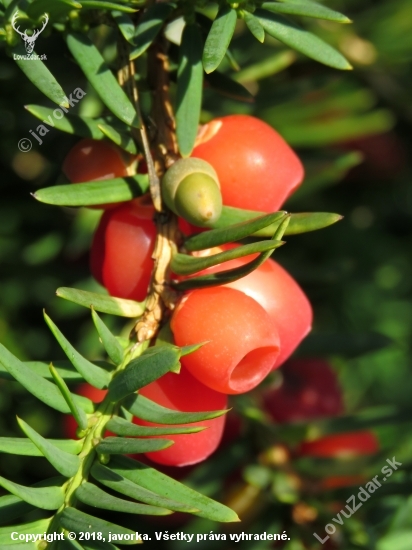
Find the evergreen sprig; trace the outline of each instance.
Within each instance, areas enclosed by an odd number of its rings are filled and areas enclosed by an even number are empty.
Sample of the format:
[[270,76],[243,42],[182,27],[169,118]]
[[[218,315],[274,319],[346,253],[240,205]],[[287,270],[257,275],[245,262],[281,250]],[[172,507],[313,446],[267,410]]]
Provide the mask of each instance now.
[[[167,434],[194,433],[203,428],[196,426],[192,428],[186,425],[216,417],[226,412],[179,413],[157,405],[149,399],[136,395],[136,391],[169,371],[177,373],[180,367],[179,360],[182,350],[175,346],[167,345],[148,348],[148,342],[125,350],[92,308],[92,316],[102,343],[113,363],[107,370],[86,360],[72,347],[49,317],[45,315],[46,321],[70,362],[82,379],[97,387],[105,387],[109,390],[104,400],[99,405],[71,392],[64,380],[65,374],[51,367],[55,384],[38,374],[31,363],[24,363],[0,345],[1,376],[7,373],[25,386],[28,391],[52,408],[67,413],[73,413],[79,425],[80,440],[51,440],[40,435],[22,419],[17,420],[26,438],[0,438],[0,448],[3,453],[31,456],[43,456],[63,477],[47,480],[39,486],[26,487],[0,477],[0,485],[15,497],[1,497],[2,519],[10,514],[16,519],[27,512],[28,507],[56,511],[56,515],[36,526],[30,525],[31,533],[36,534],[51,530],[64,529],[78,533],[85,530],[86,513],[76,510],[79,502],[98,509],[111,510],[115,509],[128,513],[160,515],[183,511],[218,521],[237,521],[237,515],[226,507],[185,487],[177,482],[136,461],[127,458],[130,475],[123,476],[108,457],[113,455],[152,452],[170,446],[173,442],[167,439]],[[174,427],[154,428],[138,426],[129,422],[123,415],[122,407],[138,416],[141,400],[144,410],[140,416],[150,422],[174,423]],[[103,520],[87,514],[88,530],[120,535],[130,531],[113,523],[103,528]],[[10,533],[18,528],[14,526],[0,528],[0,541],[10,541]],[[106,493],[102,485],[139,502],[134,503]],[[165,439],[146,439],[150,435],[165,435]],[[172,486],[175,501],[166,497]],[[111,430],[117,437],[105,436],[106,430]],[[20,533],[29,526],[18,526]],[[125,399],[134,395],[134,400]]]

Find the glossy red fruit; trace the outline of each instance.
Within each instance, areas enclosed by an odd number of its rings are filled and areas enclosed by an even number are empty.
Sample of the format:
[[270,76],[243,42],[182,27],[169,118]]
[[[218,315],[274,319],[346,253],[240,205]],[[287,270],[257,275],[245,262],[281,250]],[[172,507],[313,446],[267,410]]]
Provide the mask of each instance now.
[[279,388],[266,390],[263,395],[264,407],[274,420],[281,423],[298,421],[340,415],[344,410],[342,392],[336,374],[328,363],[321,359],[296,359],[286,363],[282,369],[282,382]]
[[[107,393],[107,390],[102,390],[95,387],[87,383],[84,383],[75,388],[74,393],[88,398],[95,403],[99,403],[103,400]],[[76,439],[77,423],[72,415],[65,415],[64,418],[63,427],[66,438]]]
[[[258,268],[248,275],[224,286],[241,291],[255,300],[267,311],[279,335],[280,343],[280,352],[273,366],[274,369],[284,363],[311,329],[313,315],[311,305],[307,297],[301,288],[291,275],[279,264],[269,258]],[[214,266],[201,273],[214,273],[243,266],[257,256],[251,255]],[[227,250],[238,245],[230,244],[221,247],[215,251]]]
[[114,209],[108,210],[103,214],[93,239],[90,262],[92,274],[108,291],[113,296],[141,301],[145,299],[154,263],[152,257],[156,235],[156,227],[153,221],[154,208],[149,197],[145,196],[126,203]]
[[[141,389],[139,393],[160,405],[180,412],[193,412],[222,410],[227,408],[227,396],[209,388],[192,376],[183,366],[180,374],[168,373],[156,381]],[[186,426],[207,426],[206,430],[197,433],[161,436],[160,437],[174,441],[173,445],[166,449],[145,454],[153,461],[164,465],[177,466],[185,466],[197,463],[207,458],[217,448],[222,436],[226,415],[217,418],[190,424]],[[164,426],[139,419],[134,419],[135,424],[149,426]]]
[[[63,163],[62,169],[67,178],[73,183],[90,182],[129,176],[133,174],[136,161],[135,157],[125,152],[113,143],[103,140],[94,140],[89,138],[85,138],[78,142],[68,153]],[[101,208],[110,208],[118,205],[115,204],[104,204],[95,206]]]
[[260,383],[270,371],[279,354],[279,339],[277,331],[268,314],[257,302],[242,292],[230,288],[214,287],[212,288],[192,291],[183,298],[173,314],[171,326],[176,344],[182,346],[206,342],[200,349],[182,358],[182,363],[198,380],[217,391],[229,394],[237,394],[251,390]]
[[216,119],[204,127],[202,134],[191,156],[205,160],[213,166],[219,176],[224,205],[246,209],[267,212],[277,211],[289,196],[302,182],[305,170],[296,154],[279,134],[265,122],[248,115],[232,115]]
[[303,442],[298,451],[298,456],[306,456],[324,458],[342,458],[340,459],[353,458],[359,456],[375,454],[379,451],[379,442],[376,436],[371,431],[359,431],[328,435],[312,441]]
[[178,227],[185,237],[196,234],[202,232],[209,230],[207,229],[195,226],[184,219],[180,217],[178,217]]

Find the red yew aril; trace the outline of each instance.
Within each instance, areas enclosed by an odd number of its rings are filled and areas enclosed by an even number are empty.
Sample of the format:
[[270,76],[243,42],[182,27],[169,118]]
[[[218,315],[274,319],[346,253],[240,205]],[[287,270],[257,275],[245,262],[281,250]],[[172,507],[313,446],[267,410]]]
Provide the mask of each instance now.
[[279,337],[277,331],[268,314],[256,301],[237,290],[223,287],[214,287],[190,292],[182,300],[174,312],[171,325],[176,345],[183,346],[206,342],[200,349],[182,358],[181,362],[198,380],[217,391],[229,394],[237,394],[251,390],[261,382],[270,371],[279,354]]
[[[194,412],[220,410],[227,409],[227,396],[211,389],[200,382],[189,373],[183,366],[179,374],[169,373],[141,389],[139,393],[160,405],[180,412]],[[226,414],[217,418],[189,424],[186,426],[204,426],[208,428],[199,433],[161,436],[155,436],[175,441],[172,446],[166,449],[145,454],[153,461],[164,465],[175,466],[185,466],[197,463],[207,458],[217,447],[221,439],[225,423]],[[139,419],[133,419],[136,424],[148,426],[164,426]]]
[[342,394],[336,374],[328,363],[321,359],[296,359],[286,363],[282,369],[283,378],[282,383],[278,388],[266,390],[263,395],[264,407],[275,421],[282,423],[313,419],[323,417],[336,416],[342,414],[344,410]]
[[279,134],[265,122],[248,115],[228,115],[214,120],[203,128],[198,144],[193,150],[192,157],[200,158],[210,163],[216,171],[220,182],[224,205],[252,210],[267,212],[277,211],[302,182],[304,175],[303,166],[296,154]]
[[280,352],[273,368],[279,367],[293,352],[311,329],[313,315],[310,302],[298,284],[283,267],[272,259],[268,259],[256,270],[247,276],[227,285],[243,292],[254,299],[267,311],[279,334],[280,342]]
[[179,230],[183,233],[184,236],[188,236],[205,231],[207,231],[207,229],[198,227],[191,224],[184,219],[180,217],[178,219],[178,226]]
[[90,262],[92,274],[108,291],[113,296],[141,301],[145,299],[154,263],[152,257],[156,235],[156,227],[153,220],[154,212],[153,204],[147,195],[128,202],[114,209],[108,210],[103,214],[93,239]]
[[[86,138],[78,142],[68,153],[63,163],[62,170],[71,183],[79,183],[105,180],[129,176],[135,172],[136,157],[127,153],[111,142],[103,140],[97,140]],[[114,203],[109,204],[97,205],[96,208],[111,208],[118,205]]]
[[73,183],[96,181],[126,176],[130,174],[131,166],[135,161],[135,158],[123,151],[113,143],[102,140],[94,140],[89,138],[85,138],[80,141],[70,150],[65,159],[62,167],[63,171],[69,180]]
[[[307,297],[293,277],[279,264],[270,258],[250,274],[224,286],[241,291],[251,297],[263,307],[269,315],[279,335],[280,343],[280,352],[273,366],[274,369],[284,363],[311,329],[313,315],[311,305]],[[250,255],[214,266],[200,273],[214,273],[239,267],[251,261],[257,255]],[[221,247],[215,251],[230,249],[238,245],[230,244]]]
[[298,452],[299,456],[326,458],[338,458],[342,459],[353,458],[360,456],[374,454],[379,451],[379,442],[376,436],[371,431],[364,431],[350,432],[328,435],[312,441],[303,442],[300,446]]

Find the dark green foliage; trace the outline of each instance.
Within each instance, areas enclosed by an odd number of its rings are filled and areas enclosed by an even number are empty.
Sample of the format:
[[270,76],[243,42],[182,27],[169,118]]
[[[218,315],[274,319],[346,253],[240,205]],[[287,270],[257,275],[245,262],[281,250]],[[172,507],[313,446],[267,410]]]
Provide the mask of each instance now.
[[[19,534],[31,534],[35,535],[40,534],[45,532],[45,529],[47,529],[50,522],[50,518],[48,518],[19,525]],[[16,526],[14,525],[11,527],[0,527],[0,543],[3,549],[7,548],[10,542],[11,538],[11,533],[16,531]],[[30,542],[29,544],[24,543],[24,548],[31,548],[31,550],[37,549],[34,543],[30,546]],[[15,549],[17,545],[12,545],[11,548]]]
[[121,400],[169,372],[179,373],[180,367],[179,361],[180,355],[180,349],[174,346],[166,347],[156,347],[150,348],[137,358],[126,364],[125,369],[118,373],[109,385],[109,398],[116,402]]
[[[186,290],[198,288],[205,288],[219,285],[231,282],[245,276],[253,271],[267,259],[269,258],[275,248],[282,244],[281,238],[283,237],[290,220],[290,215],[285,215],[278,225],[271,241],[264,241],[261,248],[265,251],[260,251],[258,257],[242,266],[213,274],[197,276],[174,284],[175,288],[182,290]],[[259,251],[259,242],[252,245],[244,245],[243,250],[244,252],[246,247],[246,255],[253,252]],[[229,251],[222,253],[226,261],[236,255],[236,251]],[[200,259],[196,265],[208,263],[215,266],[213,258]],[[191,271],[186,265],[186,273]]]
[[187,251],[195,251],[210,248],[235,241],[239,241],[277,222],[278,226],[287,213],[283,212],[277,212],[270,214],[261,216],[250,221],[239,222],[238,224],[231,224],[220,229],[216,229],[193,236],[185,240],[184,246]]
[[297,15],[334,21],[340,23],[351,23],[350,19],[343,15],[320,4],[311,1],[287,0],[282,0],[279,2],[264,2],[261,4],[261,8],[276,13],[282,13],[292,15]]
[[183,157],[189,156],[193,149],[197,132],[197,128],[199,123],[202,98],[203,77],[202,58],[202,46],[200,30],[196,24],[187,24],[183,32],[181,46],[179,50],[179,63],[177,77],[176,122],[176,135],[180,152]]
[[284,241],[272,240],[265,240],[265,241],[244,245],[234,249],[223,252],[204,258],[196,258],[192,256],[183,254],[175,254],[172,259],[171,263],[171,267],[174,273],[178,275],[190,275],[219,264],[238,258],[259,252],[273,251],[284,244]]
[[70,10],[74,9],[78,9],[82,7],[82,4],[76,0],[35,0],[27,7],[27,13],[31,18],[35,19],[41,17],[46,11],[52,18],[56,17],[57,18],[62,15],[67,15]]
[[160,515],[167,515],[173,512],[164,508],[131,502],[112,496],[90,483],[85,483],[80,485],[76,491],[76,497],[82,502],[91,506],[103,509],[121,512],[137,514]]
[[[62,506],[65,500],[64,479],[71,478],[74,484],[75,495],[83,503],[106,510],[116,510],[131,513],[160,515],[169,514],[173,510],[198,513],[198,508],[193,506],[193,497],[190,491],[187,498],[188,504],[166,498],[158,481],[154,485],[154,491],[129,479],[106,467],[93,462],[96,450],[99,456],[151,452],[169,447],[174,442],[166,439],[146,439],[147,435],[189,433],[199,432],[202,428],[148,428],[137,426],[115,416],[105,426],[118,433],[135,437],[107,437],[92,445],[87,439],[79,441],[53,440],[44,438],[24,421],[19,419],[19,424],[28,439],[0,438],[0,451],[8,453],[44,457],[66,478],[57,478],[35,487],[26,487],[0,477],[0,485],[15,496],[0,498],[0,509],[4,507],[4,518],[19,517],[32,507],[49,510],[56,510]],[[180,349],[170,345],[150,348],[137,357],[128,362],[123,350],[108,328],[92,308],[92,317],[109,357],[122,368],[110,384],[108,396],[104,403],[106,415],[109,407],[114,412],[115,403],[169,371],[177,371],[179,366]],[[63,403],[70,405],[83,431],[87,433],[86,417],[56,369],[52,368],[52,375],[57,385],[53,384],[19,361],[5,349],[2,353],[2,363],[12,376],[25,376],[35,387],[30,390],[50,405],[66,411]],[[129,535],[132,531],[81,512],[69,506],[58,516],[60,526],[77,533],[93,528],[97,532]],[[96,385],[105,385],[110,376],[107,371],[85,360],[68,342],[46,314],[45,319],[62,348],[84,379]],[[85,468],[89,469],[94,478],[102,484],[143,503],[125,501],[110,495],[90,483],[82,484],[78,473]],[[209,413],[177,413],[164,409],[160,417],[170,414],[174,424],[193,422],[221,415],[224,411]],[[226,507],[220,506],[222,521],[227,521],[228,513]],[[157,406],[157,419],[163,408]],[[99,430],[98,425],[92,425],[91,430]],[[207,500],[207,510],[213,501]],[[92,414],[92,409],[87,407],[86,412]],[[9,531],[4,532],[5,541]],[[90,401],[84,398],[82,404]],[[35,526],[29,525],[36,533]],[[133,412],[133,403],[129,407]]]
[[164,439],[139,439],[116,437],[107,437],[102,442],[97,445],[96,449],[99,453],[108,455],[115,454],[134,454],[152,452],[168,448],[173,444],[173,441]]
[[[303,233],[325,228],[343,219],[339,214],[320,212],[311,212],[309,213],[293,213],[289,215],[289,223],[283,235]],[[257,214],[263,215],[260,212],[244,210],[225,206],[224,205],[222,215],[218,221],[212,226],[217,229],[229,228],[233,224],[237,224],[255,219]],[[275,222],[253,233],[253,236],[262,237],[271,237],[279,226],[279,222]],[[199,240],[208,238],[209,232],[203,237],[199,236]],[[283,218],[280,218],[281,223]]]
[[133,155],[137,154],[137,147],[133,139],[129,133],[123,133],[113,126],[104,122],[100,124],[99,123],[98,127],[102,134],[108,138],[112,141],[117,145],[129,153]]
[[85,307],[91,307],[97,311],[113,315],[117,315],[122,317],[135,318],[139,317],[143,312],[143,304],[130,300],[121,299],[96,293],[70,288],[65,288],[64,287],[57,289],[56,294],[60,297]]
[[[78,116],[67,113],[65,117],[59,120],[53,119],[55,126],[58,130],[83,137],[89,137],[93,139],[103,139],[104,136],[99,128],[99,121],[91,118]],[[35,117],[42,121],[53,116],[54,109],[38,105],[26,105],[25,108]],[[102,124],[105,120],[101,120]]]
[[[43,454],[33,442],[25,438],[21,438],[2,437],[0,440],[0,450],[2,453],[6,453],[18,455],[33,456],[42,456]],[[51,439],[47,441],[55,447],[67,453],[75,455],[80,453],[82,446],[82,441],[74,440],[55,440]]]
[[26,436],[31,440],[41,453],[55,468],[62,475],[69,478],[74,476],[80,468],[80,459],[75,455],[60,449],[51,442],[44,438],[29,426],[27,423],[20,419],[18,419],[19,425]]
[[102,343],[109,357],[113,362],[117,366],[121,364],[123,360],[124,351],[118,341],[111,332],[93,308],[92,309],[92,318],[97,331],[100,337]]
[[256,16],[266,32],[290,47],[320,62],[337,69],[346,70],[351,69],[351,66],[341,54],[318,37],[285,18],[262,10],[257,10]]
[[251,13],[246,11],[243,14],[246,24],[248,28],[253,35],[259,42],[263,43],[265,38],[265,31],[262,25],[258,19]]
[[82,206],[121,202],[129,200],[140,195],[144,192],[148,190],[148,181],[146,176],[135,176],[131,178],[118,178],[101,182],[87,182],[87,185],[83,185],[76,187],[70,184],[51,187],[37,191],[34,196],[38,201],[53,205],[68,206]]
[[203,412],[193,413],[178,412],[161,406],[141,395],[130,397],[126,402],[126,407],[133,415],[150,422],[166,424],[181,424],[198,422],[204,420],[214,418],[223,414],[228,411]]
[[[69,413],[70,409],[57,387],[53,384],[34,372],[15,357],[0,344],[0,361],[5,369],[30,392],[43,402],[55,409],[65,413]],[[86,412],[91,413],[93,409],[91,401],[86,398],[75,396],[76,401]]]
[[62,487],[54,484],[47,487],[26,487],[15,483],[0,476],[0,485],[5,489],[29,504],[41,509],[48,510],[57,510],[63,504],[65,495],[64,491]]
[[87,418],[85,413],[76,403],[74,397],[71,393],[66,383],[59,373],[51,363],[49,369],[53,379],[56,384],[69,407],[72,414],[78,425],[81,430],[85,430],[87,427]]
[[[121,470],[107,467],[100,464],[95,464],[91,470],[92,477],[103,485],[122,494],[150,505],[163,507],[175,511],[181,511],[191,513],[197,512],[197,507],[195,507],[176,501],[174,493],[170,493],[166,490],[167,495],[165,496],[158,492],[159,488],[156,484],[150,484],[150,489],[142,483],[140,477],[136,481],[129,476],[123,475]],[[115,457],[110,462],[115,463]],[[168,497],[172,494],[172,498]]]
[[130,126],[139,128],[142,124],[134,107],[123,90],[118,83],[115,77],[106,64],[101,54],[98,50],[85,34],[75,33],[70,33],[67,37],[67,44],[70,51],[84,72],[89,82],[94,88],[110,111],[123,122]]
[[119,417],[113,417],[107,424],[106,426],[108,430],[118,435],[127,436],[138,436],[161,435],[167,435],[189,433],[195,433],[203,430],[204,428],[198,426],[188,427],[183,426],[181,427],[157,427],[139,426],[133,423],[131,423]]
[[160,31],[164,23],[174,10],[176,4],[168,2],[170,3],[157,4],[149,6],[145,11],[135,32],[133,41],[134,47],[130,55],[131,59],[135,59],[145,52],[153,42]]
[[69,360],[70,360],[75,368],[87,382],[100,389],[108,387],[111,377],[107,371],[95,365],[80,355],[68,341],[46,313],[44,313],[44,317],[47,324]]
[[218,503],[169,477],[153,468],[126,457],[115,457],[112,463],[112,469],[115,474],[120,475],[134,484],[138,484],[147,489],[150,487],[151,489],[164,497],[173,494],[173,498],[180,499],[188,505],[193,507],[193,513],[199,516],[224,522],[229,522],[238,521],[237,515],[230,509]]
[[[37,88],[47,97],[52,101],[58,105],[62,105],[66,108],[69,107],[64,91],[55,78],[46,66],[40,59],[34,60],[30,63],[17,59],[16,62],[20,68],[34,85]],[[20,43],[13,48],[13,53],[17,56],[23,56],[27,54],[23,44]]]
[[203,55],[203,65],[206,73],[209,73],[213,71],[219,66],[225,55],[233,35],[235,28],[237,17],[236,11],[227,4],[222,4],[222,5],[211,27],[204,46]]

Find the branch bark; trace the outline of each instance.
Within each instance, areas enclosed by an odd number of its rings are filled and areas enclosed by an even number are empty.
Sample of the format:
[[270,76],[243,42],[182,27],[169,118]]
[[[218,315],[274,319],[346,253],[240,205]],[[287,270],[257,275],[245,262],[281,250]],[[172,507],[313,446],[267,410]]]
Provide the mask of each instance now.
[[[156,212],[155,220],[157,229],[157,237],[153,254],[154,264],[145,310],[142,316],[137,322],[133,330],[139,343],[153,338],[159,329],[162,320],[167,313],[174,308],[178,295],[169,285],[171,275],[169,266],[173,254],[177,249],[177,244],[180,238],[176,216],[169,211],[164,209],[161,198],[161,179],[166,170],[179,158],[178,149],[175,134],[175,124],[169,91],[169,71],[167,54],[164,42],[160,39],[150,48],[148,56],[148,80],[153,100],[152,114],[153,126],[153,134],[149,140],[148,132],[144,122],[136,137],[144,151],[148,168],[150,187],[150,192]],[[140,110],[138,92],[135,77],[135,69],[133,61],[129,61],[128,48],[122,39],[123,63],[119,73],[119,81],[132,100],[137,110]]]

